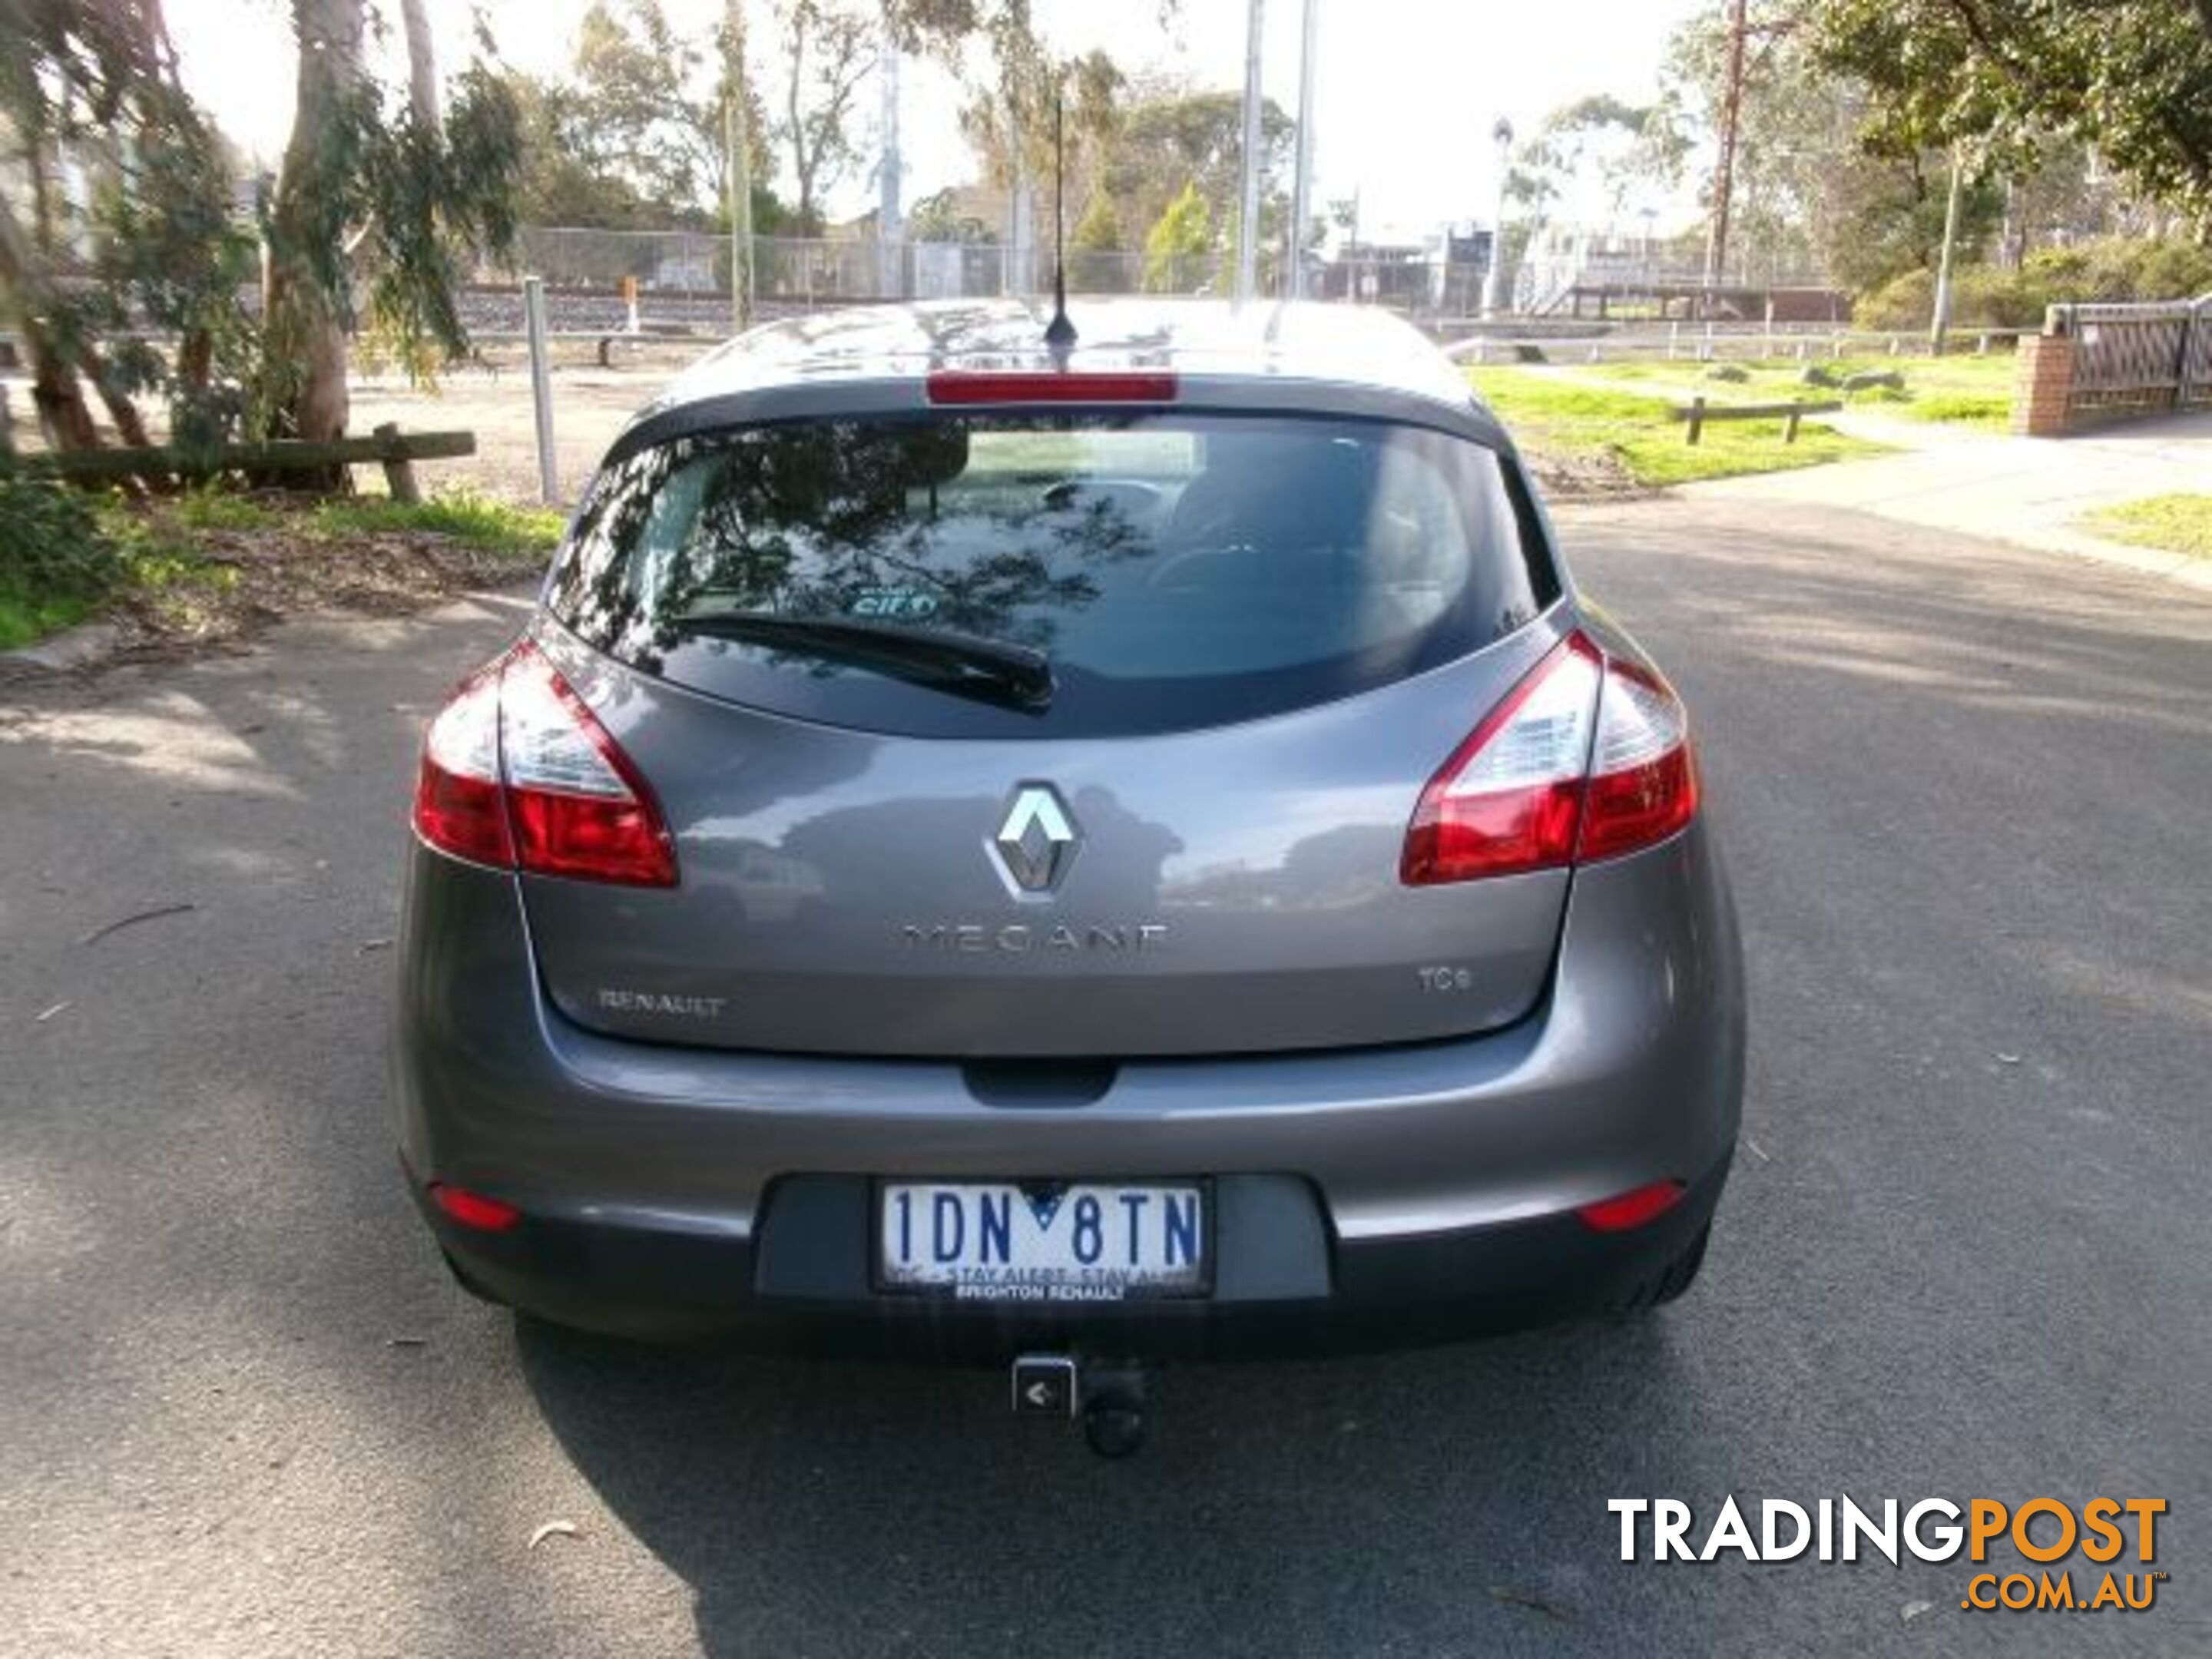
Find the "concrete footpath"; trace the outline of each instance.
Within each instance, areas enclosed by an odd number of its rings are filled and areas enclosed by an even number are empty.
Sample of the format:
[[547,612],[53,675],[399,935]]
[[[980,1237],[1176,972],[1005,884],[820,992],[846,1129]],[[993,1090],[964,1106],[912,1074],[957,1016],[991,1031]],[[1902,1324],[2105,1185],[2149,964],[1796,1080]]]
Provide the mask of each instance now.
[[2212,493],[2212,413],[2153,418],[2063,439],[2031,439],[1852,410],[1829,418],[1829,423],[1845,433],[1899,446],[1901,453],[1876,459],[1680,486],[1679,493],[1692,499],[1749,500],[1850,508],[1895,520],[2118,564],[2212,590],[2212,560],[2119,544],[2087,533],[2075,525],[2083,514],[2130,500],[2172,493]]

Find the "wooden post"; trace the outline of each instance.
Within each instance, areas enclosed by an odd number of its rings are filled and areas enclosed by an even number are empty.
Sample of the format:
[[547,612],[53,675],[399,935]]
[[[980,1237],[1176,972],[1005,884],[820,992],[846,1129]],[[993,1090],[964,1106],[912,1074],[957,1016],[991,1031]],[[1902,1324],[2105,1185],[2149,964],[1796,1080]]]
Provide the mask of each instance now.
[[1785,427],[1784,440],[1786,445],[1793,445],[1797,440],[1802,413],[1802,407],[1793,408],[1787,417]]
[[[390,497],[396,503],[410,505],[418,504],[422,498],[410,459],[395,447],[394,450],[386,455],[382,463]],[[373,435],[380,439],[396,440],[400,436],[398,423],[386,422],[373,428]]]
[[1707,401],[1702,394],[1692,398],[1686,430],[1686,444],[1694,447],[1699,442]]

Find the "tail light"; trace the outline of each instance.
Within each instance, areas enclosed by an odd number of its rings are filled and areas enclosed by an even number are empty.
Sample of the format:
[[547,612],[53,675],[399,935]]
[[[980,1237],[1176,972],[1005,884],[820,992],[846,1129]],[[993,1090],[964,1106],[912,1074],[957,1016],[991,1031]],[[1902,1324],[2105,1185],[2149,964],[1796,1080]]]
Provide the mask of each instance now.
[[463,1188],[434,1181],[427,1189],[434,1202],[447,1214],[462,1224],[476,1231],[501,1232],[514,1229],[522,1219],[521,1212],[511,1204]]
[[1629,1231],[1646,1224],[1673,1209],[1686,1194],[1687,1188],[1679,1181],[1662,1179],[1611,1198],[1580,1206],[1575,1213],[1592,1231],[1611,1232]]
[[1435,884],[1540,870],[1618,855],[1654,844],[1682,830],[1695,815],[1698,791],[1683,706],[1665,683],[1641,665],[1608,655],[1579,631],[1563,641],[1490,713],[1431,780],[1416,807],[1401,856],[1401,879],[1409,885]]
[[415,829],[430,846],[475,862],[535,873],[631,885],[673,886],[678,880],[672,841],[647,786],[616,742],[566,681],[535,647],[526,642],[467,681],[433,722],[426,737],[413,814]]

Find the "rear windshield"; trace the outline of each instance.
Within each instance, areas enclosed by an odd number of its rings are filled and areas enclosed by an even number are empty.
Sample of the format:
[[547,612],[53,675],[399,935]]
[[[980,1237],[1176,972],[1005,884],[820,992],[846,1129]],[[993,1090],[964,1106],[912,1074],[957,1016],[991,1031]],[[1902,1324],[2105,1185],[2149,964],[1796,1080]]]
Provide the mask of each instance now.
[[[635,667],[708,692],[812,720],[921,734],[1127,732],[1186,728],[1286,710],[1369,690],[1475,651],[1534,617],[1557,594],[1557,578],[1516,480],[1486,447],[1430,428],[1371,421],[1134,411],[789,422],[677,440],[623,459],[599,480],[550,589],[555,614],[584,639]],[[714,637],[710,619],[731,616],[863,621],[1018,645],[1048,657],[1054,686],[1048,708],[1018,712],[954,697],[866,664],[757,638]]]

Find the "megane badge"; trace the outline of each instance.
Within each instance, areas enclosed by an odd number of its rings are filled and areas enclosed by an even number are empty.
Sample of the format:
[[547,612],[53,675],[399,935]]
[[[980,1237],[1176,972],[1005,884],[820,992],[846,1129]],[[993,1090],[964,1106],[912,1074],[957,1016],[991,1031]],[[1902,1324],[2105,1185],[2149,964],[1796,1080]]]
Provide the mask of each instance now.
[[1030,783],[1018,787],[990,848],[1017,894],[1043,895],[1058,890],[1080,845],[1080,836],[1063,800],[1049,784]]

